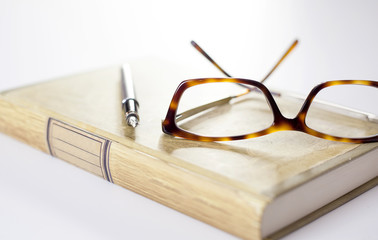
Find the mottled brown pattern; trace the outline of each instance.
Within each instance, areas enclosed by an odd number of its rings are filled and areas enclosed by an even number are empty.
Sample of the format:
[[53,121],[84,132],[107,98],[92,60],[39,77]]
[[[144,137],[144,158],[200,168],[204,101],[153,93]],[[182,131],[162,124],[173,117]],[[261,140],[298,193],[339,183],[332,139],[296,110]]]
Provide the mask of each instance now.
[[[310,106],[314,98],[319,91],[325,88],[337,85],[353,84],[370,86],[373,87],[378,88],[378,81],[360,80],[339,80],[324,82],[314,87],[304,102],[297,116],[293,118],[286,118],[279,109],[271,93],[265,85],[257,81],[247,79],[233,78],[204,78],[200,79],[194,79],[181,82],[176,91],[170,104],[168,112],[165,119],[162,124],[163,132],[178,137],[200,141],[226,141],[246,139],[257,137],[279,131],[287,130],[300,131],[317,137],[335,141],[355,143],[359,143],[378,142],[378,134],[369,137],[361,138],[346,138],[328,135],[315,130],[306,125],[305,119]],[[226,82],[244,84],[249,86],[253,89],[258,88],[265,96],[274,116],[273,124],[269,127],[261,131],[245,135],[215,137],[203,136],[197,135],[179,128],[176,123],[177,108],[181,97],[184,91],[189,88],[200,84],[211,83],[214,82]]]

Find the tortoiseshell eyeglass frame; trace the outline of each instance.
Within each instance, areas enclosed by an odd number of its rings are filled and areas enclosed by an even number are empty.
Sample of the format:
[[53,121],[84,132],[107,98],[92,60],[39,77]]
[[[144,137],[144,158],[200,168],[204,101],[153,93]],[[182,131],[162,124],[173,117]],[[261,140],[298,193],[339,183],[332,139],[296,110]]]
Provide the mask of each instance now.
[[[279,131],[288,130],[300,131],[317,137],[335,141],[355,143],[359,143],[378,142],[378,135],[364,138],[344,138],[325,134],[315,130],[307,126],[305,121],[308,110],[314,98],[319,91],[325,88],[337,85],[354,84],[365,85],[378,88],[378,81],[358,80],[340,80],[324,82],[314,87],[304,102],[301,109],[295,118],[292,119],[284,117],[280,111],[271,93],[265,85],[257,81],[247,79],[235,78],[203,78],[183,81],[178,87],[171,102],[168,112],[165,119],[162,124],[164,132],[171,135],[187,139],[201,141],[224,141],[239,140],[253,138]],[[254,88],[258,88],[265,96],[272,111],[274,120],[271,126],[261,131],[244,135],[215,137],[203,136],[197,135],[179,128],[176,124],[177,113],[178,104],[182,95],[186,89],[197,85],[209,83],[213,83],[216,82],[227,82],[244,84]],[[232,97],[226,99],[230,101]]]
[[[280,131],[288,130],[304,132],[310,135],[329,140],[342,142],[357,143],[378,142],[378,135],[361,138],[347,138],[329,135],[315,130],[309,127],[305,121],[307,113],[314,98],[322,89],[338,85],[345,85],[349,84],[360,85],[364,85],[378,88],[378,82],[367,80],[335,80],[322,83],[314,87],[305,100],[297,116],[291,119],[284,116],[279,109],[274,99],[272,94],[265,85],[260,82],[254,80],[238,78],[232,78],[196,44],[193,41],[192,44],[211,62],[226,75],[230,78],[204,78],[187,80],[180,83],[175,92],[165,119],[162,123],[162,129],[164,133],[178,137],[192,140],[212,142],[215,141],[227,141],[248,139],[258,137]],[[232,99],[246,94],[257,89],[258,89],[264,94],[273,114],[273,122],[270,127],[260,131],[243,135],[214,137],[198,135],[182,129],[177,126],[176,122],[184,119],[209,108],[228,103]],[[181,96],[189,88],[202,84],[220,82],[236,83],[246,88],[247,92],[234,96],[227,97],[198,107],[179,114],[177,114],[177,110]],[[263,80],[266,80],[269,76],[293,48],[297,44],[297,40],[294,43]]]

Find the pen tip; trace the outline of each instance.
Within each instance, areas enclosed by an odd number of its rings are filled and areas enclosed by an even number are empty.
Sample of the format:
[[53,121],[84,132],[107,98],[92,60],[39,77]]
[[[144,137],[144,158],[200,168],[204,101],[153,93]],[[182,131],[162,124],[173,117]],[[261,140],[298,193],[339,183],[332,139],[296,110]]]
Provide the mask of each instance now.
[[134,116],[130,116],[127,120],[128,125],[132,126],[134,129],[138,124],[138,119]]

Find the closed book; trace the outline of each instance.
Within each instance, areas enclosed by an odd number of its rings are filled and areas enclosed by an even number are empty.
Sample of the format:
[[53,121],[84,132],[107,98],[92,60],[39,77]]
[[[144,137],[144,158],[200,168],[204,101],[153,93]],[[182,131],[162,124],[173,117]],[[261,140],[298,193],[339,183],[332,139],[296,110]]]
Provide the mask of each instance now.
[[[188,78],[205,76],[172,63],[151,58],[138,60],[130,62],[140,108],[141,123],[135,129],[126,125],[121,104],[121,67],[117,66],[66,77],[0,93],[0,131],[36,148],[81,168],[115,184],[119,185],[239,237],[247,239],[278,238],[311,221],[367,190],[377,185],[378,143],[356,144],[336,142],[318,138],[300,132],[283,131],[252,139],[226,142],[199,142],[172,137],[163,133],[161,123],[166,113],[175,89],[180,81]],[[283,94],[277,98],[281,109],[288,112],[296,111],[302,100]],[[364,120],[358,120],[356,124],[364,124]]]

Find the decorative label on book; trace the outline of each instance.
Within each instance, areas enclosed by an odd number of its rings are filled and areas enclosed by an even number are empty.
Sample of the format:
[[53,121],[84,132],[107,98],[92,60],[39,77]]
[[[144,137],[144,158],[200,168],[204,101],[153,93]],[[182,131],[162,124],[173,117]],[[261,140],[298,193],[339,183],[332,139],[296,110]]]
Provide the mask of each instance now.
[[50,152],[51,155],[66,161],[85,170],[97,175],[113,183],[109,167],[109,152],[111,141],[102,137],[93,134],[55,119],[50,118],[48,122],[47,131],[47,140]]

